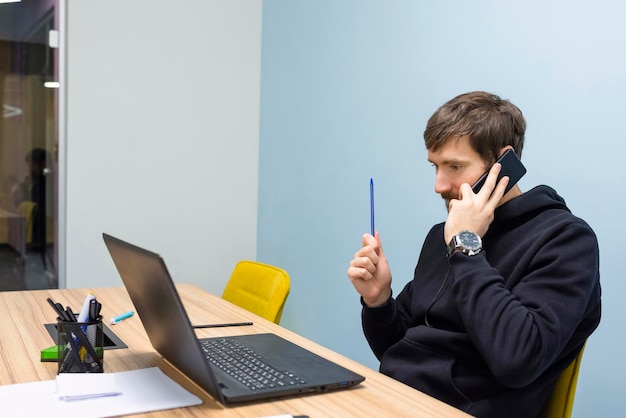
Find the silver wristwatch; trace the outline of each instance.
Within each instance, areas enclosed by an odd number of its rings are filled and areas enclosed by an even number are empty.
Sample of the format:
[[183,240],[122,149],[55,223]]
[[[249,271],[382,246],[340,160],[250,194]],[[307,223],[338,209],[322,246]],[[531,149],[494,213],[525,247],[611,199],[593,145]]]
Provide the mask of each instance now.
[[458,250],[470,256],[478,254],[482,249],[482,241],[480,237],[476,233],[466,230],[459,233],[452,238],[447,247],[447,257],[450,257],[454,252]]

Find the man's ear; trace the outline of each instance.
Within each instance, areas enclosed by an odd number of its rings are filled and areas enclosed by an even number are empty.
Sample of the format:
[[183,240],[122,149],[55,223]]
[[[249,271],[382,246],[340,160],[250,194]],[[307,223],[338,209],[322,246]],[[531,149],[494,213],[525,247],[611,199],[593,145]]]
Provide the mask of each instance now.
[[500,158],[508,149],[514,150],[513,146],[509,145],[507,145],[499,150],[498,158]]

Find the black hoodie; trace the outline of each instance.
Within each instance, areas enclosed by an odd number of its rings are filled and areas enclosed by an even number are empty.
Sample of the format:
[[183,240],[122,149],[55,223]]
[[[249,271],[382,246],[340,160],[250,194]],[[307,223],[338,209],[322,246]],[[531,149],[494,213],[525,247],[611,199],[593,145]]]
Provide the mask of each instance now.
[[425,240],[413,278],[396,298],[377,308],[362,308],[363,331],[373,351],[381,363],[381,372],[478,417],[536,417],[561,372],[571,363],[600,321],[599,251],[595,234],[584,221],[572,215],[560,196],[548,186],[539,186],[497,208],[493,221],[483,239],[483,251],[473,257],[457,252],[448,259],[443,238],[444,223],[433,226]]

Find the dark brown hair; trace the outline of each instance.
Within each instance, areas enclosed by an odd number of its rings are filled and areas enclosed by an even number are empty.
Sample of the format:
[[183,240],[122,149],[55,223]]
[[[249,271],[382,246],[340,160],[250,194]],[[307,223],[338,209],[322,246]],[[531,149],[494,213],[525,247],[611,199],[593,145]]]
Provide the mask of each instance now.
[[512,146],[517,155],[521,157],[523,145],[526,122],[520,109],[507,100],[503,100],[499,96],[485,92],[477,91],[459,95],[442,105],[430,118],[424,132],[424,137],[426,148],[435,151],[449,140],[467,135],[474,150],[488,163],[493,163],[498,157],[499,151],[508,145]]

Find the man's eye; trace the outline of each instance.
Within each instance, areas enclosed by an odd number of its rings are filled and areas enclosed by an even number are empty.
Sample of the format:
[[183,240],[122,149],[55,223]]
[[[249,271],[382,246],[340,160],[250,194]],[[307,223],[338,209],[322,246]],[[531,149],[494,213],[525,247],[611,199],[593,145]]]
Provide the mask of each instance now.
[[463,168],[459,165],[451,165],[450,168],[452,171],[458,171],[462,169]]

